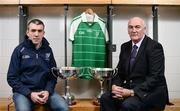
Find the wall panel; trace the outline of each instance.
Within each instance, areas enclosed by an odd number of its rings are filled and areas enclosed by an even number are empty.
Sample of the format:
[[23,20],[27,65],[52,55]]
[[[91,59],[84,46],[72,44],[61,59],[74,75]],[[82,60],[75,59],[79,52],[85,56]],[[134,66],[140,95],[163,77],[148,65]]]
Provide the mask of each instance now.
[[18,23],[19,25],[18,14],[18,10],[17,6],[3,6],[1,7],[0,8],[0,79],[1,83],[0,85],[1,89],[0,92],[0,98],[7,97],[9,97],[12,92],[10,87],[7,83],[7,78],[6,80],[7,74],[7,72],[9,65],[10,58],[12,53],[14,49],[18,43],[19,38],[18,31],[19,33],[19,28]]
[[180,0],[155,0],[155,3],[161,5],[180,5]]
[[68,2],[68,4],[111,4],[111,0],[67,0]]
[[124,4],[137,5],[152,5],[154,2],[154,0],[112,0],[112,4]]
[[0,0],[0,5],[15,5],[19,4],[19,0]]
[[111,4],[111,0],[20,0],[20,4],[24,4],[37,5],[42,5],[40,4],[46,5],[44,4],[48,5],[52,5],[56,4],[54,5],[59,4]]
[[151,5],[155,4],[160,5],[180,5],[180,0],[0,0],[0,5],[16,5],[20,3],[21,4],[38,5],[49,5],[66,4],[116,4],[133,5]]
[[20,4],[24,4],[37,5],[48,5],[61,4],[66,4],[67,2],[67,0],[20,0]]

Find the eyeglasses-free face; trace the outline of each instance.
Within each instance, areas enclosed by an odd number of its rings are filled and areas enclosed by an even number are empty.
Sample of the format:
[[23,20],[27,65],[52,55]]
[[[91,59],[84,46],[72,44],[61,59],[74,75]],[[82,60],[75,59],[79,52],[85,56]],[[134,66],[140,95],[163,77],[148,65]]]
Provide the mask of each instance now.
[[128,23],[128,33],[131,39],[134,43],[138,43],[143,37],[145,35],[146,29],[145,24],[144,26],[144,21],[141,19],[137,17],[130,19]]

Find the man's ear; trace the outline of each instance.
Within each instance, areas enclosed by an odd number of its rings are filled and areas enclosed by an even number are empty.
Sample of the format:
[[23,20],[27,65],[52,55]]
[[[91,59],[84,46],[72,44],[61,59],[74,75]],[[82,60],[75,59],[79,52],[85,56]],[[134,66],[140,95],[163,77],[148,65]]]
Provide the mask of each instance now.
[[26,35],[28,35],[28,30],[26,30]]
[[144,27],[144,33],[146,33],[146,27]]

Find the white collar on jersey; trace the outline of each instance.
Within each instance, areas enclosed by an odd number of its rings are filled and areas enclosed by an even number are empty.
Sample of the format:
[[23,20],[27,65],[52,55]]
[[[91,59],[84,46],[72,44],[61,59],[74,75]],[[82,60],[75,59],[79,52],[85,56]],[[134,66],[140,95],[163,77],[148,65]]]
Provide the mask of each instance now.
[[[88,22],[87,18],[86,17],[86,13],[84,11],[81,15],[82,18],[82,22]],[[98,18],[100,17],[96,16],[98,15],[94,13],[94,21],[92,22],[98,22]]]

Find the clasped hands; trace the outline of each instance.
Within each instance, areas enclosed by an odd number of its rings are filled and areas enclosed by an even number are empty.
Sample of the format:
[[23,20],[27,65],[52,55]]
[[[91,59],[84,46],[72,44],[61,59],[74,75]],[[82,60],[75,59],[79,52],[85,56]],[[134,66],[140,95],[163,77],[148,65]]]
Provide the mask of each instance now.
[[45,104],[47,101],[49,96],[49,92],[47,91],[42,91],[38,92],[31,92],[30,97],[33,102],[37,104]]
[[116,85],[112,85],[112,91],[113,97],[112,95],[113,98],[122,99],[126,98],[130,96],[131,96],[131,90],[129,89],[124,88]]

